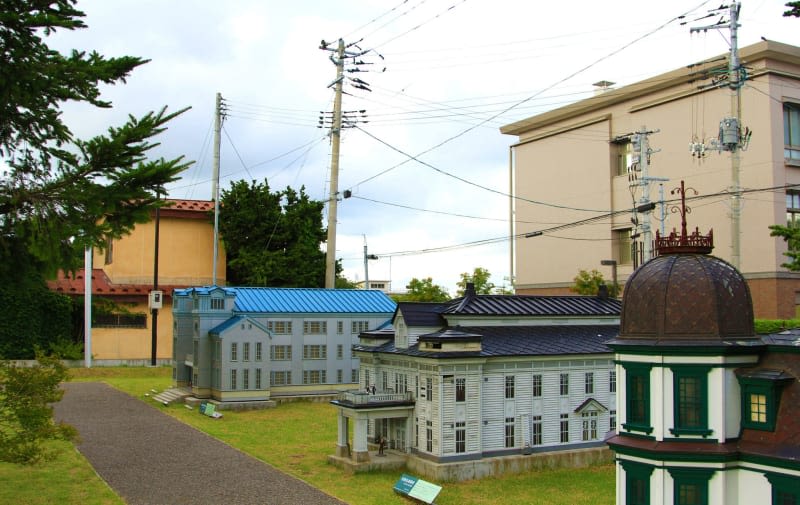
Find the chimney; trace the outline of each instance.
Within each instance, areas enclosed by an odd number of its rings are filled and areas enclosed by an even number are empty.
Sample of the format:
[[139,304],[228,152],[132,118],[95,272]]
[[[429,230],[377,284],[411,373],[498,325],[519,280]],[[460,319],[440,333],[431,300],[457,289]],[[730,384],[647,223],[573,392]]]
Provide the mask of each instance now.
[[474,283],[472,282],[468,282],[467,281],[465,290],[464,297],[471,297],[476,295]]
[[598,290],[597,297],[602,300],[607,300],[609,297],[609,290],[607,285],[605,284],[601,284],[598,286]]

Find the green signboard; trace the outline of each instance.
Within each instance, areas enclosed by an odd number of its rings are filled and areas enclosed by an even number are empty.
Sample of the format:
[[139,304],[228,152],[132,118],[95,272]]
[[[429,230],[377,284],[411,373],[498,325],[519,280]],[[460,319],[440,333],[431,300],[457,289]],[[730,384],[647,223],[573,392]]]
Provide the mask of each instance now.
[[416,499],[428,504],[432,504],[442,488],[439,486],[407,474],[402,474],[400,478],[394,487],[394,490],[399,493]]

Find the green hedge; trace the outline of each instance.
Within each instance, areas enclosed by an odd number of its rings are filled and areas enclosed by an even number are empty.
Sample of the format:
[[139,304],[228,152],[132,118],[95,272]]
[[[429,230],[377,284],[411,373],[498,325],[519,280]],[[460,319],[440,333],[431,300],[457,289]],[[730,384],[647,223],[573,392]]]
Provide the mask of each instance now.
[[778,320],[756,319],[755,322],[755,332],[758,334],[765,334],[776,333],[788,329],[796,328],[800,327],[800,319]]
[[0,358],[9,359],[34,359],[36,348],[49,352],[71,341],[72,315],[72,304],[68,296],[49,291],[44,285],[20,287],[8,284],[0,287],[0,306],[4,309],[0,319]]

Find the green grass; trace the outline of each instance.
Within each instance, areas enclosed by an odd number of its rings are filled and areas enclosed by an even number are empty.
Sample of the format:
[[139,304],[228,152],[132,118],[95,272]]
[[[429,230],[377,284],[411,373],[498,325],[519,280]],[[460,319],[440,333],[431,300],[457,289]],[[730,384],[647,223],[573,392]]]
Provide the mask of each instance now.
[[[214,437],[353,505],[386,504],[410,504],[410,500],[397,495],[391,490],[401,472],[379,472],[351,475],[327,463],[327,456],[333,453],[336,436],[335,408],[328,403],[287,403],[273,409],[242,412],[224,412],[223,418],[216,420],[200,415],[197,410],[188,410],[183,405],[155,406],[178,419],[205,432]],[[487,479],[454,483],[441,483],[443,490],[436,501],[441,505],[489,505],[513,503],[548,505],[612,504],[614,500],[614,469],[612,464],[588,469],[573,469],[538,471]],[[161,391],[171,384],[171,368],[109,368],[78,369],[70,371],[74,381],[102,381],[133,396],[149,402],[143,395],[153,389]],[[82,498],[50,499],[50,503],[64,503],[87,504]]]
[[55,458],[49,461],[31,466],[25,466],[6,463],[0,463],[0,497],[0,503],[27,505],[48,505],[59,504],[82,505],[117,505],[125,503],[96,474],[85,458],[68,442],[53,442],[48,445],[57,452]]
[[[272,409],[243,412],[225,412],[221,419],[211,419],[181,405],[162,406],[154,404],[143,395],[153,389],[161,391],[171,384],[171,369],[166,367],[154,368],[121,368],[74,369],[69,372],[73,381],[101,381],[144,401],[182,421],[211,435],[352,505],[391,504],[409,505],[412,501],[396,494],[391,490],[401,473],[396,471],[351,475],[327,463],[327,456],[333,453],[336,436],[336,413],[334,407],[326,403],[288,403]],[[458,483],[438,483],[444,488],[435,502],[440,505],[489,505],[513,503],[537,505],[601,505],[614,503],[614,466],[606,465],[587,469],[548,470]],[[15,482],[15,486],[0,486],[0,503],[44,504],[57,503],[80,505],[111,504],[123,503],[94,472],[85,459],[67,443],[60,443],[59,456],[53,461],[33,467],[0,464],[0,482]]]

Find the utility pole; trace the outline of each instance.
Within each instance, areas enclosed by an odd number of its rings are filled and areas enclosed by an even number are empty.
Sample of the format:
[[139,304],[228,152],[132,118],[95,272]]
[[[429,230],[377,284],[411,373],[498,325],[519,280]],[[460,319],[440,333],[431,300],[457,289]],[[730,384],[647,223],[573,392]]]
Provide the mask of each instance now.
[[364,289],[366,290],[370,289],[369,286],[368,261],[371,260],[376,260],[380,258],[376,255],[372,254],[372,255],[368,254],[368,250],[366,238],[364,235],[364,244],[363,248],[364,256],[364,266],[365,280]]
[[740,227],[742,190],[740,183],[740,150],[746,150],[751,134],[750,128],[741,129],[741,88],[744,83],[743,75],[738,53],[738,22],[741,5],[738,1],[733,0],[728,8],[730,18],[728,22],[690,29],[690,32],[706,31],[710,29],[730,28],[730,50],[727,75],[727,85],[731,91],[730,104],[731,115],[720,120],[719,137],[710,141],[708,145],[695,143],[689,144],[693,155],[702,156],[707,148],[719,151],[729,151],[731,155],[731,184],[729,190],[731,194],[731,264],[739,270],[741,261],[741,231]]
[[658,151],[650,148],[648,136],[660,130],[649,130],[643,125],[638,132],[631,134],[632,151],[633,157],[632,172],[630,176],[630,187],[641,187],[641,194],[638,202],[634,201],[636,213],[642,215],[641,220],[637,217],[634,221],[641,226],[643,240],[642,263],[645,263],[654,257],[650,213],[656,206],[650,199],[650,183],[669,180],[665,178],[649,176],[650,155]]
[[[351,59],[352,67],[347,69],[348,73],[364,71],[359,67],[372,63],[356,59],[372,51],[359,49],[356,42],[345,45],[344,39],[339,39],[335,49],[324,40],[321,41],[320,49],[331,52],[330,59],[336,67],[336,78],[328,87],[333,86],[335,92],[331,126],[331,172],[329,198],[326,259],[325,289],[335,289],[336,246],[336,238],[338,195],[338,180],[339,172],[341,131],[343,127],[354,127],[357,122],[364,122],[363,117],[365,110],[347,112],[343,121],[342,101],[343,87],[345,80],[345,58]],[[367,92],[371,91],[368,83],[358,78],[350,77],[348,79],[353,87]],[[320,128],[326,123],[327,113],[322,113],[320,120]],[[359,51],[347,51],[351,46],[355,46]]]
[[339,39],[335,58],[331,58],[336,67],[335,92],[334,102],[333,121],[331,132],[332,151],[331,156],[331,170],[328,216],[326,261],[325,289],[335,289],[336,241],[337,208],[338,200],[338,180],[340,149],[341,123],[341,116],[345,47],[343,39]]
[[220,162],[221,127],[223,118],[222,105],[223,100],[221,94],[216,92],[215,109],[214,138],[213,163],[212,186],[212,199],[214,202],[214,219],[213,242],[212,281],[213,286],[217,286],[217,269],[219,252],[218,250],[219,218],[219,184]]

